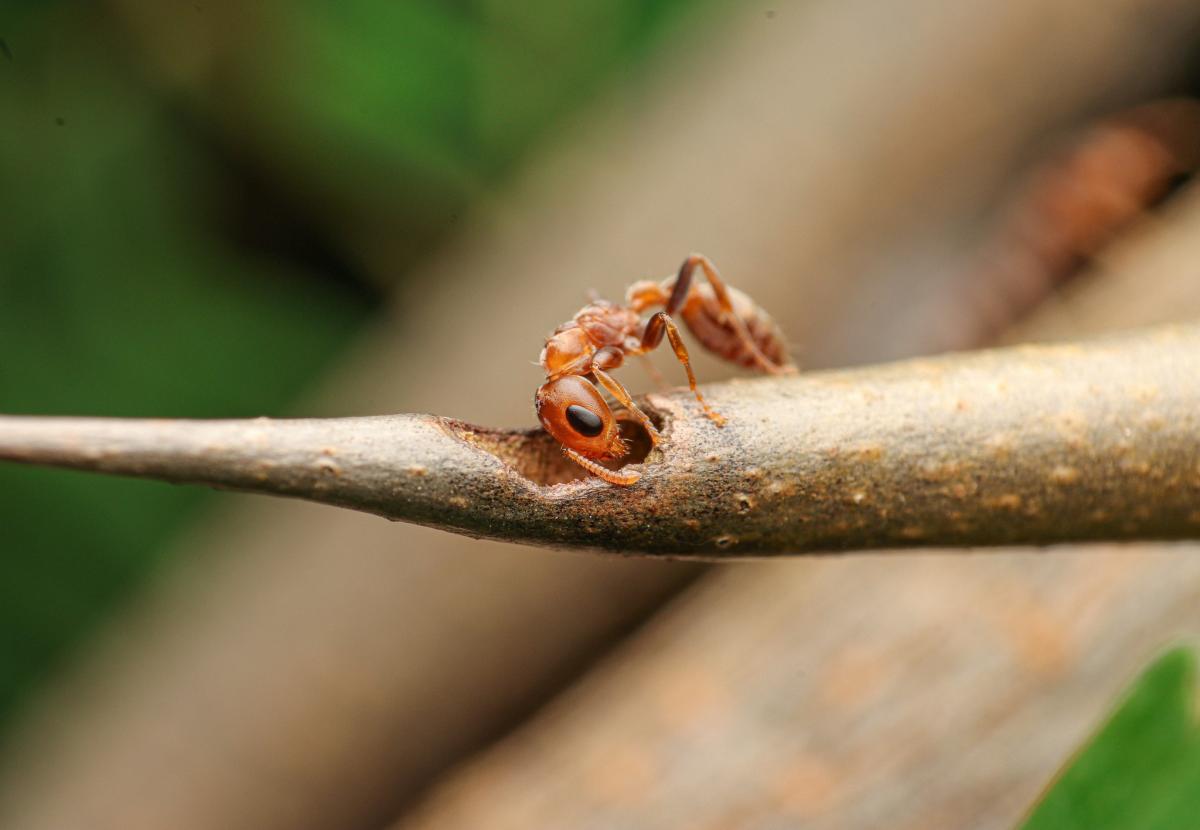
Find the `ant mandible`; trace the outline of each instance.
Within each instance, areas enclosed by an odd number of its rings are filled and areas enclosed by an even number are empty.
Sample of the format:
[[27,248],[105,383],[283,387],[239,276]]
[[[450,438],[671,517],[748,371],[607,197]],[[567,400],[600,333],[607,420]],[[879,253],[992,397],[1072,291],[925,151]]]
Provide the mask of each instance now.
[[[708,405],[698,388],[685,346],[673,318],[677,313],[703,346],[729,362],[775,375],[796,372],[787,355],[786,341],[772,318],[744,293],[725,284],[710,260],[695,253],[686,259],[676,275],[660,282],[638,281],[627,290],[624,306],[596,299],[551,333],[539,357],[548,379],[535,393],[535,407],[542,425],[562,446],[564,453],[587,471],[615,485],[631,485],[641,477],[636,471],[615,471],[598,464],[597,460],[619,458],[629,450],[619,435],[617,422],[595,383],[600,385],[642,424],[655,445],[660,435],[648,416],[634,402],[626,389],[608,373],[622,365],[627,355],[643,355],[660,345],[665,334],[687,374],[689,385],[706,416],[721,427],[725,420]],[[656,305],[664,307],[643,323],[641,314]],[[692,278],[697,267],[704,273],[708,284],[697,283]]]

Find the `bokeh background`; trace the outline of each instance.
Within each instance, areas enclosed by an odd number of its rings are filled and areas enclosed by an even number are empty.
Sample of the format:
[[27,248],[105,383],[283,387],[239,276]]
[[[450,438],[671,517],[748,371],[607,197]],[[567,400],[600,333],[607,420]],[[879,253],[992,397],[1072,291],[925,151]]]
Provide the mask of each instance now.
[[[1200,308],[1199,206],[1188,188],[1062,287],[1052,274],[1016,299],[979,259],[1024,175],[1068,134],[1103,113],[1157,96],[1195,92],[1200,12],[1181,0],[1061,0],[967,5],[703,0],[314,2],[6,1],[0,16],[0,412],[221,418],[422,410],[503,425],[529,424],[541,337],[596,289],[614,297],[633,279],[668,274],[690,250],[703,250],[782,322],[807,368],[979,345],[1001,338],[1059,337],[1187,316]],[[601,560],[464,540],[308,505],[58,472],[0,467],[0,817],[5,827],[383,827],[398,819],[420,827],[777,827],[801,820],[838,826],[1006,826],[1019,816],[1136,670],[1164,644],[1200,632],[1188,609],[1200,571],[1177,551],[1035,555],[1019,552],[951,562],[919,554],[705,569],[692,564]],[[704,378],[730,373],[702,360]]]

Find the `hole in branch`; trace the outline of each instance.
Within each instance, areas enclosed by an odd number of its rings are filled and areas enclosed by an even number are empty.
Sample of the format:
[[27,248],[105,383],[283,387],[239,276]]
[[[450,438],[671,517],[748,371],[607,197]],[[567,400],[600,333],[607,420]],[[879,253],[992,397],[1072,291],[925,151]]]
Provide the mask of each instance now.
[[[538,485],[545,486],[592,478],[590,474],[563,454],[561,447],[544,429],[515,431],[493,430],[455,421],[444,422],[457,437],[494,455],[525,478]],[[625,411],[615,412],[621,435],[630,449],[622,458],[597,462],[610,469],[616,470],[628,465],[643,463],[653,447],[649,435],[643,426]],[[665,422],[662,416],[644,405],[643,409],[661,433]]]
[[[610,461],[600,462],[605,467],[616,470],[628,465],[643,463],[653,448],[653,444],[648,433],[642,424],[631,416],[624,412],[619,412],[617,416],[618,424],[621,437],[626,443],[628,450],[625,456]],[[662,419],[657,414],[647,413],[657,429],[662,430]]]

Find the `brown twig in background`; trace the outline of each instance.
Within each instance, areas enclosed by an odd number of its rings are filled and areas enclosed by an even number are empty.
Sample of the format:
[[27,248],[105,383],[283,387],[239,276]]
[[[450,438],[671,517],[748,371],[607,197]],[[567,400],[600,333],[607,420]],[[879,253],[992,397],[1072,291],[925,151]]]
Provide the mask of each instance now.
[[699,415],[685,393],[648,396],[648,408],[662,418],[666,441],[645,460],[639,485],[623,489],[593,478],[571,481],[574,470],[542,432],[496,431],[424,414],[318,420],[173,421],[0,417],[0,459],[299,497],[472,535],[553,546],[714,559],[905,546],[1033,544],[1086,540],[1195,538],[1200,532],[1200,326],[1162,328],[1083,345],[1029,346],[853,370],[722,384],[708,388],[712,403],[729,421],[723,430]]
[[1188,98],[1166,98],[1123,110],[1088,126],[1025,177],[970,279],[951,300],[940,324],[946,330],[941,340],[945,348],[967,348],[983,339],[991,340],[1026,315],[1059,286],[1075,276],[1089,259],[1161,201],[1179,178],[1194,174],[1200,165],[1200,101]]

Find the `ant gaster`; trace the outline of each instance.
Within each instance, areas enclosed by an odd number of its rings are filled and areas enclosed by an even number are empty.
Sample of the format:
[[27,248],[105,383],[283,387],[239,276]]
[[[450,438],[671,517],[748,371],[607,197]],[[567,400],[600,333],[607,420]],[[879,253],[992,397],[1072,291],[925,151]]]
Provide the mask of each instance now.
[[[608,373],[622,365],[626,356],[643,355],[660,345],[665,334],[688,376],[689,385],[706,416],[721,427],[725,420],[707,404],[697,386],[687,351],[673,318],[677,314],[704,347],[729,362],[772,374],[794,373],[784,338],[772,319],[744,293],[725,285],[710,260],[695,253],[686,259],[676,275],[660,282],[639,281],[628,288],[624,306],[596,299],[550,335],[539,358],[548,378],[535,394],[535,406],[542,425],[562,446],[564,453],[587,471],[616,485],[631,485],[641,477],[636,471],[610,470],[596,461],[621,457],[628,451],[609,406],[595,384],[599,384],[642,424],[655,445],[660,435],[648,416],[634,402],[626,389]],[[696,283],[692,277],[697,267],[705,274],[707,284]],[[641,314],[657,306],[664,307],[643,322]]]

